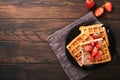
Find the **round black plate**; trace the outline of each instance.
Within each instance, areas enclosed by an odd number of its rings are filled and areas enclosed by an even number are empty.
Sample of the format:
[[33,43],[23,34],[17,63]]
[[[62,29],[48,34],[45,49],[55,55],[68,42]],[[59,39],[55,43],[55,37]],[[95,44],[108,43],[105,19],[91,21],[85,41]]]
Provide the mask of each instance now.
[[[86,22],[78,25],[71,29],[66,38],[66,41],[65,46],[66,46],[78,35],[82,32],[79,31],[79,27],[85,25],[85,26],[97,23],[99,22],[92,21],[88,21],[90,22]],[[90,65],[82,66],[82,67],[78,65],[78,64],[75,60],[70,54],[66,47],[65,47],[66,55],[68,59],[69,59],[72,64],[79,68],[81,68],[87,70],[94,70],[98,69],[102,67],[106,64],[109,62],[105,63]],[[115,48],[115,44],[114,40],[113,35],[109,27],[109,26],[104,25],[104,26],[106,29],[107,35],[108,33],[109,45],[110,43],[109,49],[112,57],[113,59],[113,53],[115,53],[114,46]]]

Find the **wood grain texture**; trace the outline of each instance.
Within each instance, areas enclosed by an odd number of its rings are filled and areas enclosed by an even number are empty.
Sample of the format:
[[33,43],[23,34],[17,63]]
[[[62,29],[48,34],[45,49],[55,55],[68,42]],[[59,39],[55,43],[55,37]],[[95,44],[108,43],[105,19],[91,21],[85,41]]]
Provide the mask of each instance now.
[[[76,19],[0,19],[0,41],[47,41],[47,37],[54,32],[66,26],[70,23],[74,21]],[[108,25],[110,25],[110,27],[115,35],[116,35],[116,40],[119,41],[120,39],[118,36],[120,35],[117,34],[119,30],[119,19],[112,19],[113,20],[108,19],[101,19],[103,20],[99,20]],[[115,22],[111,21],[114,20],[115,20]]]
[[[84,3],[84,0],[74,0],[76,1],[70,0],[49,0],[51,1],[47,0],[35,0],[37,1],[31,0],[18,0],[12,1],[14,0],[10,1],[2,1],[4,0],[0,1],[0,11],[1,15],[0,13],[0,18],[77,18],[82,16],[89,12],[89,10],[86,10],[85,4],[81,4],[79,3]],[[114,0],[113,4],[115,4],[114,7],[115,9],[113,10],[113,14],[112,14],[114,17],[111,16],[111,14],[107,14],[106,17],[106,18],[110,18],[119,19],[120,17],[117,16],[119,16],[119,12],[118,10],[120,7],[116,4],[120,4],[116,1],[118,0]],[[103,2],[101,1],[96,1],[98,4],[98,6],[102,5]]]
[[20,64],[20,65],[18,64],[16,65],[0,65],[0,79],[3,80],[68,80],[68,79],[64,73],[64,72],[59,64],[50,64],[52,65],[48,64]]
[[0,29],[1,27],[0,32],[0,41],[6,41],[4,40],[13,41],[28,41],[26,40],[33,41],[47,41],[47,37],[54,32],[59,29],[64,27],[64,26],[69,24],[70,23],[76,19],[0,19],[0,27],[1,25]]
[[26,41],[28,42],[22,41],[24,42],[0,42],[0,63],[57,63],[57,60],[51,50],[47,43],[48,42],[33,42],[33,43]]
[[[84,10],[84,11],[83,15],[85,12],[89,12],[85,10],[84,7],[86,5],[82,4],[83,5],[78,4],[82,1],[72,1],[64,0],[66,1],[62,0],[64,1],[58,0],[50,0],[52,1],[46,0],[35,0],[37,1],[31,0],[17,0],[13,1],[6,1],[8,2],[4,1],[0,2],[1,6],[0,7],[1,10],[0,11],[1,15],[0,16],[2,18],[74,18],[80,15],[81,14],[77,14],[81,11],[77,9],[81,9],[79,7]],[[5,16],[4,14],[5,12]],[[71,12],[73,13],[70,13]],[[63,13],[65,14],[62,14]],[[82,14],[81,15],[82,17]]]

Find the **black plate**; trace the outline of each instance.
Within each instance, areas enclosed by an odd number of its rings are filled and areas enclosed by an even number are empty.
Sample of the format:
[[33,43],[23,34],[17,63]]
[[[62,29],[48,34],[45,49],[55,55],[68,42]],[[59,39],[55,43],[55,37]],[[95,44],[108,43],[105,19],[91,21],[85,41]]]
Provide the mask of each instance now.
[[[79,27],[85,25],[85,26],[97,23],[99,22],[92,21],[88,21],[90,22],[86,22],[78,25],[71,29],[66,38],[66,41],[65,46],[66,46],[78,35],[82,32],[79,31]],[[90,65],[82,66],[82,67],[78,65],[78,64],[75,60],[70,54],[66,47],[65,47],[66,55],[68,59],[69,59],[72,64],[79,68],[81,68],[87,70],[95,70],[100,68],[107,64],[109,62],[98,64]],[[108,33],[109,45],[110,45],[109,48],[112,58],[113,58],[113,54],[115,53],[115,48],[114,50],[115,45],[114,38],[112,32],[109,27],[110,26],[104,25],[103,25],[106,29],[107,35]]]

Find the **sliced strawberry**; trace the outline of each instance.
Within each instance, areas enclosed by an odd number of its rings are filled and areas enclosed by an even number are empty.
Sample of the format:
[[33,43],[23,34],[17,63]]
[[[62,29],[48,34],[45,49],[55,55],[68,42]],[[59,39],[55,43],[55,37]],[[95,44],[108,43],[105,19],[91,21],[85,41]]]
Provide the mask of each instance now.
[[104,12],[104,8],[102,7],[98,7],[95,11],[95,16],[97,17],[101,16]]
[[97,53],[98,50],[95,46],[92,51],[92,52],[91,56],[94,57],[95,57],[95,56]]
[[94,34],[93,33],[92,38],[95,39],[96,35]]
[[100,38],[101,37],[100,33],[95,33],[97,34],[93,34],[92,37],[94,39]]
[[95,42],[92,42],[90,43],[93,48],[95,46]]
[[107,1],[104,5],[104,8],[109,12],[113,11],[112,10],[112,3],[108,1],[108,3]]
[[87,45],[83,48],[83,50],[89,52],[87,51],[92,51],[93,47],[89,44]]
[[95,58],[91,56],[88,58],[92,61],[96,60],[95,59]]
[[100,43],[97,41],[95,45],[98,50],[100,47]]
[[97,55],[96,53],[95,59],[97,59],[101,57],[102,53],[102,51],[100,50],[98,50]]

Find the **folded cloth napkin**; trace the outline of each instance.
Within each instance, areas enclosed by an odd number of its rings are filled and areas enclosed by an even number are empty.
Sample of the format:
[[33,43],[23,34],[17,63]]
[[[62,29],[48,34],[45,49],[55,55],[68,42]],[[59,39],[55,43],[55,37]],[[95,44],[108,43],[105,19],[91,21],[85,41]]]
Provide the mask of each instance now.
[[79,24],[84,23],[88,21],[98,21],[94,15],[93,12],[89,12],[89,13],[82,17],[76,20],[70,24],[63,28],[55,32],[48,37],[48,40],[49,44],[57,57],[59,61],[65,72],[70,80],[79,80],[91,73],[93,71],[86,71],[81,69],[77,67],[72,64],[71,63],[68,59],[65,52],[65,41],[66,37],[70,30]]

